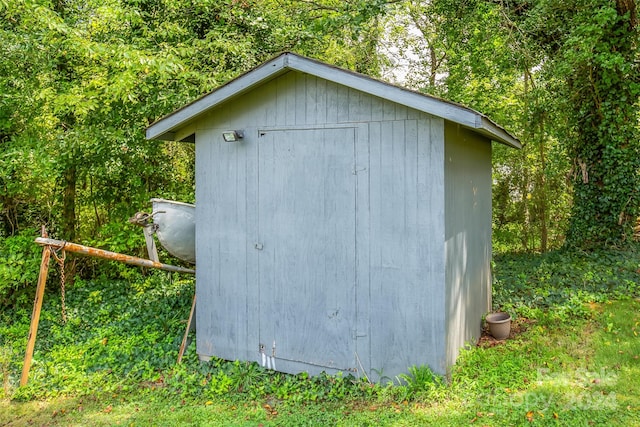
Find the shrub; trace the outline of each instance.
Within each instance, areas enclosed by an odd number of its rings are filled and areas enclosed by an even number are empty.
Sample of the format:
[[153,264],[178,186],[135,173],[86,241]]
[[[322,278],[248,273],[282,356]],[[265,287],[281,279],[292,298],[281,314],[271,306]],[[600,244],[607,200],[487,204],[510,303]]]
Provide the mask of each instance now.
[[18,303],[25,303],[34,297],[29,291],[35,288],[37,281],[39,272],[42,248],[34,243],[36,235],[33,230],[24,230],[16,235],[8,237],[0,237],[0,259],[4,260],[0,264],[0,308],[3,310]]

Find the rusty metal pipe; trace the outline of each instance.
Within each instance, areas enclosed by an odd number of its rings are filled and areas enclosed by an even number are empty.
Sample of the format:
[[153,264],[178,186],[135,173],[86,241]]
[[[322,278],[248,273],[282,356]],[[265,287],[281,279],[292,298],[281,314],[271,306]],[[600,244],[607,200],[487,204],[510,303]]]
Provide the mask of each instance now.
[[161,263],[159,262],[133,256],[113,252],[69,242],[41,237],[39,237],[34,240],[38,245],[49,246],[71,252],[92,257],[107,259],[143,267],[154,268],[169,271],[183,273],[195,274],[195,270]]

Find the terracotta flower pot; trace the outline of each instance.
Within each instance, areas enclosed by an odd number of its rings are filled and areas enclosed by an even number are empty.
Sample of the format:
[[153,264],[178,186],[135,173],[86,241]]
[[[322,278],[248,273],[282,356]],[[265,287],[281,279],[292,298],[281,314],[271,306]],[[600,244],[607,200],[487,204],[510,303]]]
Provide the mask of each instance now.
[[508,313],[500,312],[495,313],[491,313],[486,316],[486,321],[489,327],[489,331],[492,336],[498,340],[504,340],[510,335],[511,318]]

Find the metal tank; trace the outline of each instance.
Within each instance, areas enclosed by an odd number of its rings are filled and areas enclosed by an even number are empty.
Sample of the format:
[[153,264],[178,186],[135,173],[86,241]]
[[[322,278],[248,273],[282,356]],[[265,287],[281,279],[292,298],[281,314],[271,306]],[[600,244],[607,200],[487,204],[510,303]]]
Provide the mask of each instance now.
[[162,246],[172,255],[188,263],[195,264],[195,205],[186,203],[156,198],[151,199],[152,205],[152,214],[155,233]]

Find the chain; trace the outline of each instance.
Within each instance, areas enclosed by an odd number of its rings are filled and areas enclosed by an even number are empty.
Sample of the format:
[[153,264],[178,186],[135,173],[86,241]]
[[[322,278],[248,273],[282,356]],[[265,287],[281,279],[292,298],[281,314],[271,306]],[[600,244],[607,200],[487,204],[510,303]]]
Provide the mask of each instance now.
[[60,267],[61,287],[61,312],[62,320],[65,324],[67,320],[66,312],[65,293],[66,295],[65,284],[65,263],[66,253],[63,246],[61,249],[61,256],[58,256],[57,251],[51,249],[52,254],[56,260]]

